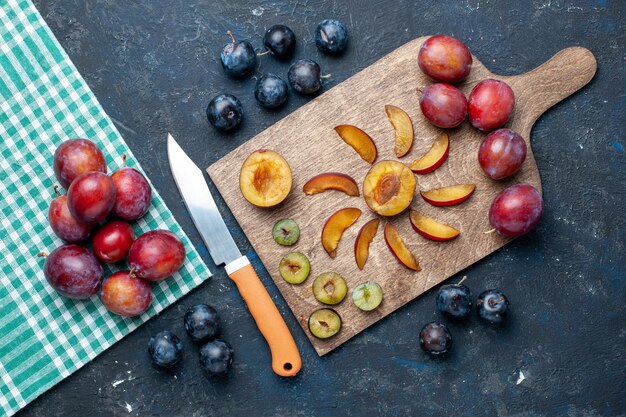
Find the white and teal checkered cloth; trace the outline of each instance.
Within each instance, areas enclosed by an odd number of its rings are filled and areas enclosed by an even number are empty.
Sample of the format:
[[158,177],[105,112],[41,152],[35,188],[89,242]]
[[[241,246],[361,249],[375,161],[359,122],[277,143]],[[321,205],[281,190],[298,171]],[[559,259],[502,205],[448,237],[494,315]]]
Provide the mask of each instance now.
[[[129,319],[110,314],[96,296],[84,301],[75,301],[59,296],[46,282],[42,268],[44,261],[35,255],[41,250],[50,251],[62,244],[48,224],[47,213],[50,201],[54,198],[53,186],[56,182],[52,167],[53,154],[57,146],[66,139],[77,137],[90,138],[103,149],[110,173],[120,167],[122,153],[127,153],[130,165],[140,169],[120,135],[30,0],[0,0],[0,181],[2,188],[0,195],[0,415],[12,415],[43,392],[69,375],[209,277],[209,271],[155,190],[150,212],[135,225],[137,235],[149,230],[164,228],[171,230],[181,237],[187,250],[187,260],[179,272],[153,286],[154,299],[149,310],[140,317]],[[113,270],[106,266],[105,277]]]

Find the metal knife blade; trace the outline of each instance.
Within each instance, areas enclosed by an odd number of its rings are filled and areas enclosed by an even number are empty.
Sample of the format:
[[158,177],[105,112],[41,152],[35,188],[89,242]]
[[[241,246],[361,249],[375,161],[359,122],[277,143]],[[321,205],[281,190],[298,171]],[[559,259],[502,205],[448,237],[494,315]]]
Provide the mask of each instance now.
[[212,258],[216,265],[227,264],[242,256],[231,235],[217,207],[206,182],[203,173],[178,144],[168,132],[167,145],[169,163],[176,184],[191,215],[193,221],[207,247]]

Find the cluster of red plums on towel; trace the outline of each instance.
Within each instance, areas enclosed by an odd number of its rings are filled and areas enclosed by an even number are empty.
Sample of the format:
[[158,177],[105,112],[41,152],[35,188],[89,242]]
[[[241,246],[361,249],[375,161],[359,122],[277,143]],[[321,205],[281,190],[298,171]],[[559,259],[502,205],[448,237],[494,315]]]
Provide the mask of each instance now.
[[[428,38],[421,47],[418,56],[418,64],[423,73],[436,82],[421,89],[419,102],[423,115],[435,126],[446,129],[456,128],[467,118],[472,126],[480,131],[491,132],[483,139],[478,152],[478,162],[484,173],[494,181],[509,178],[518,172],[526,158],[527,148],[526,142],[520,134],[504,127],[513,115],[515,107],[515,96],[511,87],[503,81],[494,79],[486,79],[479,82],[474,86],[467,99],[461,90],[454,85],[466,80],[472,69],[472,56],[466,45],[459,40],[449,36],[439,35]],[[533,186],[526,184],[516,184],[504,190],[494,199],[489,212],[489,220],[493,228],[503,236],[516,237],[529,232],[539,223],[543,213],[543,201],[540,193]]]
[[[87,299],[100,291],[100,298],[108,310],[119,315],[131,317],[142,314],[149,308],[152,298],[150,282],[162,280],[181,268],[185,258],[185,248],[180,239],[173,233],[167,230],[156,230],[145,233],[136,238],[134,229],[130,223],[143,217],[150,208],[152,193],[147,179],[137,170],[126,166],[126,159],[123,154],[124,166],[108,176],[104,154],[95,143],[86,139],[70,139],[61,144],[54,153],[54,172],[59,183],[68,191],[63,195],[55,185],[55,197],[50,204],[48,218],[54,233],[66,243],[49,253],[40,253],[45,257],[44,274],[50,285],[63,296],[74,299]],[[103,282],[104,270],[101,263],[114,264],[127,259],[129,269],[116,271]]]

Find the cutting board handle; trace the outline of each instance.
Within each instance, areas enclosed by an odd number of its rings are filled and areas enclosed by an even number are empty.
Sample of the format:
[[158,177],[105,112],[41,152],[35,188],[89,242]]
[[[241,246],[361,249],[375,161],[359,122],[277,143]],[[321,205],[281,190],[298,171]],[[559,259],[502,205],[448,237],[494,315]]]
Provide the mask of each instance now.
[[560,51],[543,64],[526,74],[504,78],[514,90],[517,102],[524,102],[529,103],[524,112],[515,116],[521,118],[525,126],[530,129],[536,120],[551,107],[585,86],[594,77],[597,67],[596,60],[592,52],[582,47],[570,47]]

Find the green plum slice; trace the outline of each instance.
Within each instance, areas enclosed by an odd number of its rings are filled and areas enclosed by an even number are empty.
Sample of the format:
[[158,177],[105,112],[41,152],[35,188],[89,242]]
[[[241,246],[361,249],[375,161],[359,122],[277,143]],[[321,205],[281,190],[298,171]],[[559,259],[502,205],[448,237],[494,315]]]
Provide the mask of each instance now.
[[355,306],[364,311],[371,311],[376,309],[381,304],[383,296],[382,287],[377,283],[372,281],[368,281],[362,284],[361,284],[354,289],[352,293],[352,298]]
[[285,246],[290,246],[294,244],[298,241],[300,235],[300,231],[299,227],[295,221],[291,219],[280,219],[274,226],[272,232],[273,239],[279,244]]
[[342,323],[341,319],[338,313],[331,309],[327,308],[323,308],[315,311],[310,316],[308,321],[309,329],[314,336],[321,339],[326,339],[332,337],[340,331]]
[[310,271],[310,262],[307,256],[299,252],[291,252],[282,258],[279,265],[279,272],[283,279],[289,283],[294,284],[300,284],[308,278]]
[[334,305],[340,303],[345,298],[348,288],[345,279],[340,275],[334,272],[324,272],[316,278],[313,284],[312,289],[316,299],[322,303],[329,305]]

